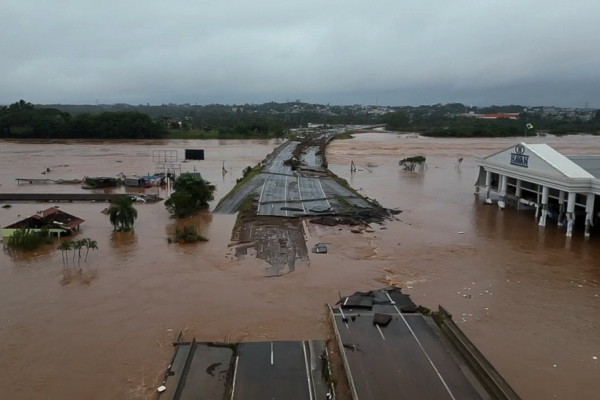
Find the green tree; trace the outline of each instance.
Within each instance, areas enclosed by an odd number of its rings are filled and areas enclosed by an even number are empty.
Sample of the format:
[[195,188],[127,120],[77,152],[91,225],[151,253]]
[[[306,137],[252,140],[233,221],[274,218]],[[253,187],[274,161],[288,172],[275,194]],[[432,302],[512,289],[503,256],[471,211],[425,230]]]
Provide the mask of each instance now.
[[98,248],[97,241],[88,238],[83,240],[87,241],[86,242],[86,252],[85,259],[86,263],[87,261],[88,254],[90,249],[95,250],[99,249]]
[[75,261],[76,251],[78,251],[78,249],[80,253],[81,245],[81,244],[79,240],[72,240],[74,241],[70,241],[69,243],[73,252],[73,264]]
[[119,196],[113,200],[108,210],[109,219],[115,230],[120,231],[128,231],[132,229],[138,214],[133,205],[133,202],[129,196]]
[[383,118],[386,124],[386,129],[391,130],[397,130],[408,126],[410,122],[410,119],[408,115],[402,111],[396,111],[396,112],[385,114]]
[[188,216],[194,215],[198,210],[197,203],[191,194],[185,191],[175,191],[165,202],[165,206],[169,213],[170,213],[177,218],[184,218]]
[[57,250],[61,251],[62,260],[64,265],[66,263],[68,266],[68,253],[71,249],[71,244],[69,240],[64,240],[66,241],[63,241],[58,245]]
[[203,179],[199,175],[188,173],[182,173],[175,181],[173,187],[175,191],[165,202],[165,206],[170,213],[177,218],[184,218],[196,214],[199,210],[209,208],[209,202],[214,200],[214,194],[216,187],[209,182]]
[[422,169],[426,167],[426,157],[424,156],[412,156],[414,157],[409,157],[401,160],[399,161],[399,165],[403,167],[403,170],[413,172],[418,168]]
[[31,230],[27,228],[20,228],[15,231],[7,240],[7,247],[10,249],[17,249],[27,251],[32,251],[38,248],[43,242],[43,237],[38,233]]

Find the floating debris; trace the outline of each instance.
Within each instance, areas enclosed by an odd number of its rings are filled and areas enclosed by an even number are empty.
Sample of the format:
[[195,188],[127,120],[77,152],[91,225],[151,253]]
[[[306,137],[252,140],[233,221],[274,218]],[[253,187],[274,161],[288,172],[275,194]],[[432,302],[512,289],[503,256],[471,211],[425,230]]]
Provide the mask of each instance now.
[[318,243],[312,248],[312,252],[315,253],[327,253],[328,250],[326,245],[322,243]]

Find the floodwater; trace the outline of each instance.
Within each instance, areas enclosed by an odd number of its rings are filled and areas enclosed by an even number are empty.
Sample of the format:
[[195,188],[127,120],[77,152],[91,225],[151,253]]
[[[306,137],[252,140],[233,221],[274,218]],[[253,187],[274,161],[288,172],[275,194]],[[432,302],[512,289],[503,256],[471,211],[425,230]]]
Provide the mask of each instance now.
[[[171,355],[170,342],[181,329],[189,340],[194,335],[199,341],[230,340],[308,339],[325,336],[323,303],[336,301],[338,295],[394,283],[402,285],[415,301],[433,309],[440,303],[452,312],[455,320],[524,399],[595,399],[600,391],[598,359],[600,355],[600,256],[600,234],[585,241],[580,231],[570,239],[550,222],[546,228],[537,227],[532,213],[485,206],[472,194],[475,175],[473,155],[485,155],[516,143],[516,139],[414,139],[388,133],[369,133],[331,144],[327,155],[330,168],[368,196],[376,198],[385,206],[404,209],[400,219],[363,236],[350,233],[347,228],[306,225],[308,246],[320,241],[328,243],[329,254],[310,254],[311,261],[280,277],[266,278],[264,272],[268,265],[249,255],[238,261],[228,246],[235,216],[205,213],[180,223],[196,224],[211,241],[195,245],[169,245],[165,238],[175,228],[162,203],[137,205],[139,214],[134,233],[114,233],[100,203],[59,204],[61,209],[85,219],[80,236],[98,240],[99,250],[90,253],[87,262],[64,265],[60,254],[51,245],[32,254],[0,254],[0,381],[5,399],[121,399],[150,398]],[[271,141],[10,142],[0,140],[0,191],[81,191],[78,185],[16,185],[15,178],[71,179],[86,176],[153,173],[152,150],[194,148],[205,148],[207,161],[181,164],[184,171],[196,168],[218,187],[217,200],[228,192],[245,167],[263,159],[278,143]],[[569,154],[600,154],[600,145],[594,137],[536,138],[527,142],[546,142]],[[14,204],[11,209],[0,209],[0,225],[6,225],[51,204]],[[427,155],[428,170],[420,174],[399,171],[398,159],[417,154]],[[350,161],[356,162],[360,171],[350,176]],[[229,174],[221,174],[223,159]],[[465,157],[459,169],[457,158]],[[40,175],[49,166],[51,173]]]

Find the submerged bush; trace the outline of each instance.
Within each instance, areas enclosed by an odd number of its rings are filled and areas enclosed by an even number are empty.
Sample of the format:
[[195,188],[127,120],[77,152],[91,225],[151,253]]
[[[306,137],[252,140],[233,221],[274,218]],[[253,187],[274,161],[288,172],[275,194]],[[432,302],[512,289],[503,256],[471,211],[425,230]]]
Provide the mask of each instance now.
[[24,228],[18,229],[8,239],[7,243],[7,247],[11,249],[17,249],[21,250],[30,251],[37,249],[44,241],[44,236],[42,236],[42,232],[34,232],[29,229]]
[[167,238],[169,243],[175,242],[176,243],[194,243],[202,241],[204,242],[209,240],[203,236],[199,234],[197,228],[194,226],[189,225],[185,225],[181,228],[176,226],[175,235]]

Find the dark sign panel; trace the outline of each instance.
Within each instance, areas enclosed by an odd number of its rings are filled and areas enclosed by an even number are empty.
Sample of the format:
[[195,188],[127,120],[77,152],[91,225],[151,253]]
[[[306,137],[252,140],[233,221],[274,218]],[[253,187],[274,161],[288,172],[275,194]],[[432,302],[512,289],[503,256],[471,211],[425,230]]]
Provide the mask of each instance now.
[[522,167],[528,168],[528,160],[529,156],[521,154],[511,153],[511,155],[510,164]]
[[202,149],[186,149],[185,152],[185,159],[188,160],[204,160],[204,150]]

